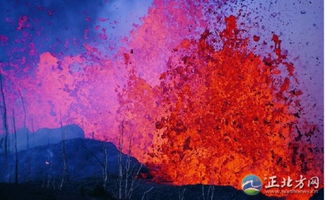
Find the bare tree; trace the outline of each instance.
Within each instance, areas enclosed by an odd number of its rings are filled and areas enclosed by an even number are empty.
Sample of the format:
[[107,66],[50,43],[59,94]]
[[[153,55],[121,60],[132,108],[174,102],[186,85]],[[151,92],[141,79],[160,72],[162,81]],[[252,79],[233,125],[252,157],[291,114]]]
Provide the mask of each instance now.
[[104,166],[102,166],[103,174],[103,188],[106,188],[108,181],[108,175],[109,177],[108,170],[108,158],[109,158],[107,143],[105,142],[103,142],[104,156]]
[[211,186],[208,186],[202,185],[202,200],[213,200],[214,196],[215,187],[210,185]]
[[46,188],[50,188],[51,185],[54,190],[56,188],[55,181],[55,177],[52,176],[52,172],[53,164],[52,166],[53,161],[52,159],[53,155],[51,154],[53,154],[50,150],[49,152],[49,147],[48,149],[48,154],[46,162],[45,160],[45,164],[47,167],[47,172],[46,183],[45,181]]
[[132,197],[135,187],[135,177],[137,177],[140,173],[140,172],[143,167],[142,163],[136,168],[135,169],[136,165],[132,165],[131,154],[132,139],[132,134],[127,136],[128,144],[127,149],[126,160],[123,159],[123,154],[122,152],[124,148],[125,126],[125,121],[123,120],[120,125],[120,132],[118,144],[118,151],[119,149],[118,160],[119,171],[118,180],[118,199],[132,199]]
[[109,164],[109,160],[108,162],[109,156],[108,147],[106,143],[104,142],[103,142],[104,160],[104,164],[101,159],[87,147],[83,141],[82,141],[81,145],[92,157],[98,163],[102,170],[103,183],[103,187],[106,188],[108,182],[109,174],[108,170]]
[[61,112],[60,114],[60,122],[61,136],[62,140],[61,142],[62,154],[63,164],[63,168],[61,180],[59,188],[61,190],[65,182],[68,177],[67,159],[66,150],[65,131],[64,133],[63,127],[61,115]]
[[180,190],[178,195],[178,199],[180,200],[184,200],[186,188],[184,188]]
[[8,150],[9,146],[8,139],[9,135],[8,124],[7,111],[6,100],[5,96],[4,89],[3,77],[1,73],[0,74],[0,92],[2,103],[1,107],[2,109],[2,120],[5,137],[4,138],[4,148],[5,160],[7,160],[8,154]]
[[[46,188],[50,188],[51,185],[53,190],[54,188],[54,191],[56,187],[55,182],[56,178],[54,177],[52,173],[53,164],[52,156],[53,158],[53,153],[50,149],[50,142],[48,138],[47,145],[47,158],[44,162],[45,168],[46,168],[44,176],[45,176],[45,178],[42,183],[42,186],[40,186]],[[60,185],[58,185],[59,190],[60,189]],[[32,128],[33,130],[33,127]]]
[[118,144],[119,142],[119,148],[118,146],[119,150],[118,161],[119,168],[118,183],[119,188],[117,189],[119,190],[118,194],[118,198],[121,199],[122,199],[122,189],[123,173],[122,158],[122,154],[121,152],[123,147],[123,143],[124,127],[124,121],[122,121],[120,127],[120,133],[119,140]]
[[153,185],[152,187],[151,187],[143,193],[141,200],[145,200],[146,196],[150,191],[154,189]]
[[17,133],[16,128],[15,113],[13,109],[12,114],[12,122],[13,126],[14,140],[14,144],[15,160],[15,184],[18,184],[19,182],[18,178],[19,176],[19,165],[17,145]]
[[27,114],[26,110],[25,103],[23,96],[19,88],[18,90],[18,94],[20,98],[23,110],[24,116],[23,122],[23,126],[26,136],[26,149],[29,149],[29,134],[27,130],[26,129]]
[[[34,122],[32,117],[31,117],[30,121],[31,129],[31,133],[33,133],[29,135],[28,133],[27,142],[28,145],[27,146],[28,150],[30,147],[30,139],[32,139],[33,135],[34,131],[35,133],[34,126]],[[27,160],[25,164],[26,164],[27,168],[27,174],[24,176],[26,177],[26,181],[28,181],[30,177],[31,171],[32,173],[31,161],[29,160]]]

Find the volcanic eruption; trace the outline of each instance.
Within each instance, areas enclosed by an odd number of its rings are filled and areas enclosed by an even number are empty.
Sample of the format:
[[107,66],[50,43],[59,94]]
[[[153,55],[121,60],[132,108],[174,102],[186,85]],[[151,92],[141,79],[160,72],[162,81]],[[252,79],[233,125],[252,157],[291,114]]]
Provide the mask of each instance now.
[[[86,15],[85,20],[87,25],[83,32],[83,39],[58,40],[55,47],[47,49],[37,48],[40,43],[52,41],[47,39],[35,42],[34,36],[42,36],[44,29],[36,18],[22,15],[14,26],[17,33],[14,38],[0,35],[0,45],[7,47],[6,52],[11,55],[7,62],[0,62],[2,104],[11,116],[11,110],[15,110],[17,126],[33,130],[46,127],[53,128],[65,124],[77,124],[85,131],[86,137],[112,142],[124,152],[135,157],[149,168],[155,182],[177,185],[201,184],[208,185],[229,185],[241,190],[241,180],[248,174],[258,175],[267,184],[267,177],[276,176],[281,180],[289,176],[297,179],[302,175],[308,178],[315,177],[323,177],[323,150],[321,145],[315,141],[322,137],[322,125],[311,120],[306,114],[304,90],[301,86],[295,63],[281,45],[284,38],[273,32],[266,42],[258,35],[249,35],[250,27],[240,22],[246,19],[248,13],[225,14],[215,9],[222,9],[223,1],[210,6],[211,2],[202,1],[175,1],[167,3],[162,0],[155,0],[145,16],[141,20],[142,24],[134,26],[128,37],[121,39],[122,45],[113,52],[106,37],[107,27],[87,24],[94,20]],[[305,199],[312,194],[290,194],[289,199]],[[51,18],[54,14],[45,8],[36,8],[46,12]],[[281,193],[275,193],[271,196],[288,196]],[[4,119],[2,125],[4,130],[8,123]],[[105,23],[108,19],[100,19],[98,23]],[[110,26],[115,27],[116,22],[111,22]],[[25,44],[25,48],[19,49],[21,44]],[[90,34],[90,29],[95,29],[94,33]],[[67,53],[69,48],[75,50]]]

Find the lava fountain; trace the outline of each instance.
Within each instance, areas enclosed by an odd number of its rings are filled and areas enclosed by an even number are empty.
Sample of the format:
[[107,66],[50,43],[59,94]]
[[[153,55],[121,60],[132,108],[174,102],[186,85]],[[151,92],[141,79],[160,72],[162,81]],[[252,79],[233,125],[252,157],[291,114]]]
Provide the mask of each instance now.
[[[123,39],[120,46],[113,55],[107,46],[106,29],[98,25],[86,27],[81,41],[73,39],[56,43],[55,50],[38,48],[34,40],[43,34],[45,28],[40,28],[39,21],[25,15],[18,18],[14,28],[17,33],[14,37],[0,35],[0,45],[6,47],[6,51],[10,56],[8,61],[0,63],[4,98],[1,103],[7,106],[8,111],[15,110],[18,127],[26,127],[30,130],[45,127],[58,127],[61,121],[65,124],[75,123],[84,129],[87,137],[114,142],[125,152],[134,156],[149,167],[156,182],[166,182],[177,185],[198,184],[229,185],[241,190],[240,182],[246,174],[255,174],[263,178],[273,176],[298,178],[301,174],[309,178],[314,176],[323,177],[323,165],[322,146],[314,141],[322,135],[321,124],[312,123],[304,114],[303,91],[300,87],[295,65],[289,58],[281,46],[281,38],[275,34],[269,39],[272,45],[268,46],[257,36],[250,37],[246,26],[237,21],[245,18],[245,14],[229,15],[220,14],[209,7],[210,2],[184,1],[174,1],[169,4],[162,0],[155,0],[140,24],[135,26],[128,37]],[[289,195],[290,199],[306,199],[310,194]],[[36,8],[52,17],[56,13],[45,8]],[[263,53],[254,48],[254,44],[264,44]],[[218,30],[213,28],[210,23],[216,23],[220,26]],[[77,49],[73,53],[64,51],[70,48]],[[90,28],[95,28],[95,33],[89,36]],[[85,20],[88,24],[92,19],[86,15]],[[219,2],[216,7],[221,8],[225,2]],[[9,18],[7,23],[14,23]],[[272,195],[284,196],[282,193]],[[106,22],[102,18],[99,23]]]

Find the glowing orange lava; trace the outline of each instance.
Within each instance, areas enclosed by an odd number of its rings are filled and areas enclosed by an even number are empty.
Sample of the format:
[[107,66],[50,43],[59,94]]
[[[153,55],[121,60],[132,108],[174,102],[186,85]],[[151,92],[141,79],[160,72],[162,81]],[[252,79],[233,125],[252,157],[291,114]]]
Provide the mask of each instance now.
[[[315,176],[322,177],[321,162],[317,159],[321,155],[311,151],[312,146],[302,139],[297,139],[297,131],[300,131],[299,119],[296,112],[300,109],[299,98],[301,91],[296,88],[297,84],[293,73],[294,67],[281,52],[279,36],[273,35],[274,47],[274,53],[267,58],[263,58],[248,49],[249,40],[242,37],[233,15],[225,19],[227,25],[224,31],[219,34],[223,45],[220,50],[215,50],[209,39],[210,35],[209,31],[205,31],[199,40],[184,40],[174,52],[168,63],[168,70],[160,76],[161,84],[153,88],[143,80],[134,76],[130,76],[128,86],[121,96],[121,108],[128,111],[121,116],[124,120],[134,124],[128,130],[136,136],[136,140],[141,143],[132,147],[134,155],[151,168],[156,182],[170,182],[177,185],[192,184],[230,185],[240,189],[240,184],[243,177],[248,174],[255,174],[263,178],[273,176],[298,178],[300,174],[310,177]],[[306,199],[310,194],[289,195],[291,199]],[[285,70],[281,69],[281,65],[286,66]],[[280,194],[273,194],[279,196],[285,196]],[[152,128],[154,121],[155,129]]]

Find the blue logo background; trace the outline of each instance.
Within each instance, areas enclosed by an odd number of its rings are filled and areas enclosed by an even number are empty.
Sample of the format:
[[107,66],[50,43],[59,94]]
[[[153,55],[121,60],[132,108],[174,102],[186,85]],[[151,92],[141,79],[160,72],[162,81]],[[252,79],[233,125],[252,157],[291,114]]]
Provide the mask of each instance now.
[[262,183],[261,179],[257,176],[252,174],[251,175],[247,175],[242,181],[242,188],[245,193],[249,195],[257,195],[260,191],[262,188]]

